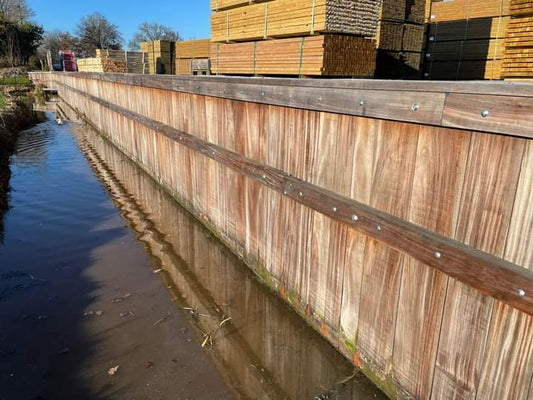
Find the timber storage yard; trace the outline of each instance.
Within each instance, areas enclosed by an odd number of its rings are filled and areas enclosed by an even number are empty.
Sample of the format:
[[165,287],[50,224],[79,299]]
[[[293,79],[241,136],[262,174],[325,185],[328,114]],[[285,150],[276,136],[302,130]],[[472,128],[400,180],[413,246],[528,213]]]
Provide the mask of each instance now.
[[373,0],[275,0],[271,1],[211,0],[212,38],[174,43],[161,41],[145,43],[138,54],[99,51],[95,61],[79,61],[79,72],[30,73],[33,81],[58,90],[62,113],[93,126],[147,172],[215,234],[268,285],[391,398],[440,399],[532,399],[533,383],[533,83],[516,81],[533,79],[533,2],[528,0],[452,0],[444,2]]

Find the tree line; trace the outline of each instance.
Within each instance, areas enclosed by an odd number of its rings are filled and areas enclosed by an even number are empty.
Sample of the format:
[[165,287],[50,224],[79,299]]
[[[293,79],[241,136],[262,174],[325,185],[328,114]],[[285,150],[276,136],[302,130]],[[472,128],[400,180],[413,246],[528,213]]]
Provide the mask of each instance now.
[[[59,62],[59,50],[73,50],[78,58],[93,57],[96,49],[122,50],[124,41],[118,27],[100,13],[96,12],[81,18],[74,32],[57,30],[45,32],[42,27],[30,20],[35,15],[25,0],[0,0],[0,66],[16,66],[27,65],[38,67],[47,59],[47,52],[51,53],[53,62]],[[131,41],[127,43],[129,50],[140,50],[140,43],[144,41],[163,40],[177,41],[182,39],[179,32],[169,27],[159,24],[146,22],[139,25]]]

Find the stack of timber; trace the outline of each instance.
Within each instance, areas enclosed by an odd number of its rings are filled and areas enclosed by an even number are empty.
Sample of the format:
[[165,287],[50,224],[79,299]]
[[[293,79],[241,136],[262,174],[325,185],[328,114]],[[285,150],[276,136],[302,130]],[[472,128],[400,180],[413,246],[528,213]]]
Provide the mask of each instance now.
[[509,0],[452,0],[450,1],[432,2],[425,61],[426,61],[425,76],[430,79],[447,80],[486,79],[501,79],[505,36],[510,19],[509,14]]
[[143,74],[148,73],[147,68],[147,54],[140,52],[117,50],[106,50],[96,49],[96,58],[108,58],[116,60],[122,60],[126,61],[127,65],[127,70],[126,72],[130,73]]
[[147,54],[148,73],[152,74],[173,74],[174,66],[174,42],[161,40],[158,40],[150,42],[141,42],[141,51]]
[[127,73],[128,69],[127,60],[119,60],[111,58],[94,57],[94,58],[79,59],[77,62],[78,64],[78,70],[81,72],[91,72],[114,73]]
[[307,37],[269,40],[231,44],[218,43],[213,45],[211,58],[212,62],[211,69],[216,74],[288,75],[311,76],[352,76],[365,77],[372,76],[375,68],[375,43],[371,40],[360,37],[337,35],[321,35]]
[[196,40],[175,42],[175,65],[174,70],[176,75],[191,75],[195,74],[200,75],[210,75],[209,59],[211,51],[211,39],[200,39]]
[[529,0],[511,0],[510,11],[512,17],[509,23],[505,43],[505,47],[502,71],[502,77],[506,79],[525,79],[529,80],[533,79],[533,1]]
[[233,8],[251,4],[255,3],[259,3],[266,2],[272,0],[210,0],[210,9],[213,11],[219,11]]
[[274,0],[270,1],[236,0],[212,0],[211,5],[212,13],[211,24],[212,30],[211,65],[212,72],[216,74],[248,74],[252,75],[366,77],[373,76],[375,69],[375,37],[378,27],[380,0]]
[[426,0],[384,0],[382,6],[378,32],[376,39],[378,48],[376,78],[419,78],[421,74],[422,55],[425,39]]
[[371,37],[376,35],[379,14],[380,0],[276,0],[268,2],[248,5],[216,12],[212,14],[211,20],[212,38],[213,42],[247,41],[271,38],[312,35],[318,33],[335,33],[350,34]]

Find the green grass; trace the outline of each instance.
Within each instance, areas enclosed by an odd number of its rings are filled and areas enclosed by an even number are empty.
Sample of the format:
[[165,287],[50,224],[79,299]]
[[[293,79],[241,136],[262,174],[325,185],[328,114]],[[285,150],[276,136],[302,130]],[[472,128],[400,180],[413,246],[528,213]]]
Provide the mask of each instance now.
[[7,106],[7,100],[3,94],[1,92],[0,94],[0,110],[2,110],[6,108]]
[[31,82],[27,76],[6,76],[0,78],[0,85],[31,85]]

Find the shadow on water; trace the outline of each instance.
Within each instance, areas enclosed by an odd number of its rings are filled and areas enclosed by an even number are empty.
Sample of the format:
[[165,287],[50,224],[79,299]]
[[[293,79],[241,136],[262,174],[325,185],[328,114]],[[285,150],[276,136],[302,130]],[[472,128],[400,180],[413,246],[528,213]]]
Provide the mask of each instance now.
[[156,183],[106,140],[91,132],[77,135],[80,146],[97,174],[110,192],[116,204],[153,257],[163,282],[193,327],[197,338],[221,373],[237,398],[272,399],[367,399],[383,398],[382,394],[346,360],[310,327],[277,296],[259,282],[246,266]]
[[103,222],[111,220],[117,213],[75,143],[68,125],[58,126],[52,119],[21,133],[11,163],[11,181],[10,208],[5,217],[4,243],[0,243],[0,365],[0,399],[27,399],[96,398],[88,394],[92,391],[77,375],[80,360],[87,359],[93,350],[94,345],[84,332],[81,322],[84,312],[94,301],[98,285],[83,274],[94,261],[91,251],[102,245],[124,237],[125,230],[123,226],[99,227]]

